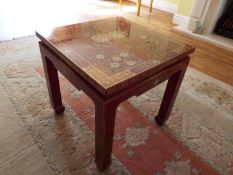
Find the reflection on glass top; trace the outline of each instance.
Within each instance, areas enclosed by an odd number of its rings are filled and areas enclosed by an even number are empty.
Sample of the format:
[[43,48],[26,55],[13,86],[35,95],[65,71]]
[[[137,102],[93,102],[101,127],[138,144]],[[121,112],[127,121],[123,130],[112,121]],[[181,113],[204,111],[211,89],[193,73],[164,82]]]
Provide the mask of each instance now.
[[121,17],[115,17],[102,20],[88,22],[55,28],[50,32],[42,32],[38,31],[37,33],[40,39],[47,42],[48,41],[66,57],[70,61],[77,65],[77,68],[89,78],[87,79],[91,79],[105,90],[133,78],[137,75],[142,75],[148,70],[157,68],[160,64],[176,58],[179,55],[192,52],[194,48],[180,42],[171,40],[160,34],[153,31],[149,31],[144,27],[127,20]]

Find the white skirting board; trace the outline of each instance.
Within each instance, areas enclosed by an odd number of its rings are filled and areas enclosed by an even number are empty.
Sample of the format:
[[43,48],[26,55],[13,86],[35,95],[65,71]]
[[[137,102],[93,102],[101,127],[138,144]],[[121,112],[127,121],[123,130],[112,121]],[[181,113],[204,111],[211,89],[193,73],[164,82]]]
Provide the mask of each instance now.
[[173,21],[172,22],[173,24],[187,28],[188,28],[190,21],[190,17],[181,15],[176,13],[175,15],[174,13]]
[[[176,13],[177,9],[177,5],[174,5],[174,4],[161,1],[158,0],[154,0],[153,3],[153,8],[163,11],[165,11],[171,13]],[[146,6],[149,6],[150,4],[150,0],[142,0],[142,4]],[[135,2],[136,4],[137,0],[130,0],[128,1]]]

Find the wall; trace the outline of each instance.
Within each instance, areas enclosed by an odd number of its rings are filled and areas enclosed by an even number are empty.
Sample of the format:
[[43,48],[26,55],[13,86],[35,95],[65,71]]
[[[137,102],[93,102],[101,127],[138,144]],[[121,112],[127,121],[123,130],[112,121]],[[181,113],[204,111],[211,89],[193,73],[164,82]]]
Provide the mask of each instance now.
[[172,23],[178,25],[178,26],[182,26],[186,28],[189,26],[191,18],[190,17],[192,13],[195,1],[196,0],[179,0],[177,11],[174,15]]
[[[180,0],[154,0],[153,3],[153,8],[157,9],[171,13],[175,13],[177,12],[177,8]],[[146,6],[149,6],[150,4],[150,0],[142,0],[142,4]],[[137,3],[136,2],[137,0],[127,0],[133,2]]]
[[[158,9],[161,10],[167,11],[167,12],[179,14],[181,16],[189,17],[191,15],[193,6],[195,1],[196,0],[154,0],[153,7]],[[142,0],[142,4],[149,6],[150,2],[150,0]],[[130,0],[129,1],[135,2],[138,0]]]
[[[164,2],[176,5],[178,7],[177,9],[177,13],[184,16],[190,16],[192,12],[192,10],[195,0],[160,0],[159,1]],[[154,1],[158,1],[158,0],[154,0]]]
[[192,12],[192,10],[195,0],[179,0],[178,8],[177,13],[184,16],[190,16]]
[[[159,0],[161,1],[169,3],[176,5],[178,5],[180,0]],[[157,0],[153,0],[155,1]]]

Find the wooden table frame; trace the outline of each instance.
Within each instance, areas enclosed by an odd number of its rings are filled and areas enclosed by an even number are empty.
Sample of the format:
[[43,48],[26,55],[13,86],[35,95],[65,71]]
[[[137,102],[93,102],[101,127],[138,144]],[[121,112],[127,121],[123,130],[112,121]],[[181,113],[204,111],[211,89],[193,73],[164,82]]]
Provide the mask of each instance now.
[[91,98],[95,105],[95,161],[99,170],[103,171],[110,166],[114,131],[114,126],[117,106],[122,102],[133,96],[137,96],[145,92],[154,87],[160,83],[168,79],[168,83],[165,92],[158,115],[155,119],[158,125],[162,125],[168,118],[170,114],[179,89],[187,67],[190,59],[187,55],[184,55],[182,59],[178,62],[171,65],[163,69],[156,73],[152,76],[136,84],[131,86],[125,90],[113,96],[109,97],[103,95],[99,92],[91,85],[85,80],[68,64],[64,60],[64,56],[58,52],[53,51],[42,42],[44,41],[40,41],[39,44],[46,78],[48,90],[52,107],[54,108],[56,114],[64,113],[64,107],[62,103],[61,96],[58,74],[57,70],[61,72],[76,88],[83,91]]

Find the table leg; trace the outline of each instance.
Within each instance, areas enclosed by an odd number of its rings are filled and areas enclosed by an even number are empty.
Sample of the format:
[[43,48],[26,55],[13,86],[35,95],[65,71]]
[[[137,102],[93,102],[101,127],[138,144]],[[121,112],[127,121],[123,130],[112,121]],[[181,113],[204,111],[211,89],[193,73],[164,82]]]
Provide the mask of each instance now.
[[137,12],[137,16],[141,15],[140,14],[141,4],[141,0],[137,0],[137,9],[138,7]]
[[120,8],[121,10],[122,8],[122,0],[119,0]]
[[168,119],[175,101],[177,95],[183,79],[186,69],[186,68],[176,73],[169,78],[166,88],[161,105],[159,111],[158,115],[155,117],[155,121],[156,121],[158,125],[163,125],[166,120]]
[[152,12],[153,0],[151,0],[150,3],[150,8],[149,12]]
[[45,75],[50,99],[51,104],[56,114],[58,114],[63,113],[65,109],[62,103],[61,96],[60,87],[59,82],[57,69],[55,68],[53,64],[47,57],[42,54],[42,58]]
[[101,171],[103,171],[108,168],[111,164],[111,157],[113,140],[114,130],[115,121],[116,109],[117,107],[113,105],[109,104],[102,103],[99,103],[95,104],[95,161],[97,165],[97,168]]

